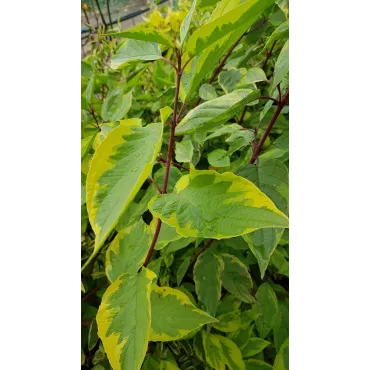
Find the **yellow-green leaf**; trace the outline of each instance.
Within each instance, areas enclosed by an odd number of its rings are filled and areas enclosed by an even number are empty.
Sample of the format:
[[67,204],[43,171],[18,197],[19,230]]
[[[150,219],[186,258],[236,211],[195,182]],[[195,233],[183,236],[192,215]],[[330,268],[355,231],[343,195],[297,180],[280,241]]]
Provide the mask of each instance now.
[[275,64],[273,82],[271,89],[273,90],[284,78],[289,72],[289,40],[287,40],[282,49],[279,55]]
[[216,317],[219,321],[218,323],[213,324],[213,327],[218,330],[224,332],[233,332],[237,331],[240,327],[241,326],[241,322],[240,311],[238,310],[236,311],[232,311],[221,315]]
[[274,227],[288,227],[288,218],[276,208],[272,201],[251,182],[241,177],[229,172],[221,174],[211,170],[197,170],[191,169],[190,174],[182,177],[177,183],[173,193],[155,196],[149,203],[149,208],[154,217],[160,218],[164,222],[171,226],[176,227],[177,233],[185,237],[196,237],[220,239],[235,237],[261,228]]
[[131,91],[124,95],[124,90],[121,88],[117,88],[109,91],[103,103],[101,110],[101,115],[104,121],[117,121],[123,118],[127,114],[131,107],[132,101],[132,93]]
[[98,334],[102,341],[111,366],[115,370],[138,370],[140,369],[148,347],[149,336],[151,324],[151,311],[150,298],[152,281],[155,277],[154,273],[147,269],[143,268],[140,273],[134,275],[124,274],[119,277],[114,283],[110,285],[103,296],[102,301],[97,314]]
[[162,58],[161,51],[157,43],[143,41],[133,40],[129,39],[120,47],[116,54],[112,57],[110,66],[114,69],[118,68],[124,64],[131,61],[142,60],[147,61],[156,60]]
[[280,349],[275,359],[273,367],[273,370],[289,370],[289,337],[283,344]]
[[[182,236],[177,233],[176,228],[170,226],[166,224],[162,224],[161,228],[155,247],[156,250],[160,250],[164,248],[170,243],[174,241],[182,238]],[[154,235],[158,219],[153,219],[150,226],[151,228],[152,238]]]
[[233,92],[208,101],[191,110],[181,121],[176,127],[175,135],[191,134],[191,133],[207,131],[217,126],[222,124],[235,115],[244,105],[257,99],[260,95],[260,90],[235,90]]
[[242,352],[242,356],[245,357],[250,357],[255,355],[259,353],[265,349],[265,348],[271,343],[267,341],[257,337],[253,337],[248,340],[247,345],[243,348]]
[[230,339],[221,335],[206,333],[202,332],[203,344],[203,348],[204,346],[206,360],[209,365],[216,370],[225,370],[226,365],[229,370],[246,370],[242,357],[240,350],[236,344]]
[[[260,158],[258,165],[252,165],[248,164],[239,168],[237,174],[251,181],[272,200],[279,210],[285,213],[288,213],[288,200],[289,196],[288,179],[288,170],[284,164],[278,160]],[[243,236],[257,260],[261,274],[261,278],[263,278],[271,257],[283,233],[283,229],[278,228],[265,228]]]
[[160,112],[161,120],[164,126],[171,113],[172,115],[173,109],[171,107],[167,106],[165,107],[160,109]]
[[112,230],[151,172],[161,146],[162,141],[163,127],[162,123],[155,123],[139,128],[136,123],[131,126],[122,125],[109,132],[94,154],[86,182],[87,206],[90,223],[96,235],[94,251],[88,262],[97,253]]
[[228,290],[231,294],[235,295],[238,299],[247,303],[251,303],[255,301],[251,295],[250,291],[253,287],[253,283],[249,272],[247,267],[236,257],[232,255],[228,254],[222,254],[221,256],[224,264],[224,268],[222,276],[222,284],[226,290]]
[[96,135],[97,134],[93,134],[93,135],[87,137],[81,140],[81,160],[82,162],[91,147]]
[[187,296],[179,290],[168,287],[160,287],[153,284],[151,296],[152,318],[152,324],[150,338],[151,341],[170,341],[177,340],[187,335],[205,324],[218,321],[205,312],[195,307]]
[[209,46],[216,42],[221,38],[225,36],[241,26],[245,27],[245,32],[251,26],[262,12],[274,3],[274,0],[248,0],[248,1],[240,5],[223,15],[204,25],[194,32],[189,39],[186,45],[186,51],[191,55],[196,55],[200,53]]
[[182,45],[187,35],[187,34],[192,18],[197,2],[197,0],[193,0],[192,6],[191,7],[187,15],[183,21],[180,28],[180,39],[181,45]]
[[212,317],[216,315],[218,303],[221,297],[221,278],[223,267],[223,261],[209,250],[207,250],[199,256],[194,266],[194,277],[195,287],[198,298],[203,304],[206,310]]
[[106,270],[106,274],[110,281],[114,282],[118,277],[124,273],[134,274],[141,268],[149,249],[152,239],[152,234],[149,226],[141,219],[139,221],[132,225],[125,228],[118,233],[108,248],[106,254],[106,260],[105,264]]
[[173,41],[170,36],[166,35],[163,31],[153,28],[149,27],[145,24],[141,24],[125,31],[119,32],[108,33],[107,35],[114,37],[121,37],[131,39],[144,41],[157,43],[173,47],[174,45]]

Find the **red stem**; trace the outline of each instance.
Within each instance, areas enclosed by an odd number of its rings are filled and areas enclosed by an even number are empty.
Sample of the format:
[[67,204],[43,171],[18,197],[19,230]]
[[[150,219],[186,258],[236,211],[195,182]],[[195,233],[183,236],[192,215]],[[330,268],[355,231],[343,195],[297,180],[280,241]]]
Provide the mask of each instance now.
[[149,176],[149,178],[152,182],[154,186],[155,186],[159,193],[160,194],[162,194],[162,192],[159,186],[155,180],[154,180],[152,176]]
[[255,148],[249,163],[252,164],[256,161],[264,143],[268,136],[277,119],[283,108],[288,101],[289,97],[289,90],[288,88],[276,109],[274,114],[271,119],[265,131],[258,144]]
[[[173,152],[173,146],[175,135],[175,130],[177,122],[177,111],[179,96],[181,78],[182,74],[181,63],[181,53],[177,53],[178,65],[176,69],[176,88],[172,121],[170,125],[170,137],[168,147],[168,153],[166,163],[165,175],[162,190],[162,194],[166,194],[169,175],[172,160]],[[155,245],[157,241],[160,232],[162,221],[158,219],[154,236],[149,249],[147,256],[143,265],[146,268],[154,251]]]
[[275,40],[272,45],[269,51],[267,52],[266,57],[266,58],[263,64],[262,68],[265,72],[266,65],[267,66],[268,61],[272,55],[272,52],[274,47],[277,42],[277,40]]

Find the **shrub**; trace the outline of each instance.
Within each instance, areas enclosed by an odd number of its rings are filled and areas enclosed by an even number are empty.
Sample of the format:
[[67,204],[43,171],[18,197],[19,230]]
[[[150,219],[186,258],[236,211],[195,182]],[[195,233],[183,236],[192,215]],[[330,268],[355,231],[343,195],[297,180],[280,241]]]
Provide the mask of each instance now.
[[101,31],[90,56],[82,61],[82,147],[81,152],[82,186],[82,363],[84,368],[124,370],[147,369],[288,369],[288,173],[288,116],[289,112],[288,61],[288,11],[286,2],[271,0],[195,1],[180,3],[176,10],[163,6],[154,9],[145,23],[125,31]]

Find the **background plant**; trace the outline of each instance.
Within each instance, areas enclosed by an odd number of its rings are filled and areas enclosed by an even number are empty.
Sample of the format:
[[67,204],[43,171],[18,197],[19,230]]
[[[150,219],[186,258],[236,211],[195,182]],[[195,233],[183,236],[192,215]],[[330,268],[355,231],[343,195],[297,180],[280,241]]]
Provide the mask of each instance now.
[[147,23],[126,31],[113,31],[108,36],[101,34],[92,54],[82,62],[82,203],[82,363],[85,368],[112,369],[288,369],[288,275],[289,265],[288,218],[288,48],[288,6],[284,1],[258,0],[244,2],[226,0],[180,3],[178,9],[157,8],[148,16]]

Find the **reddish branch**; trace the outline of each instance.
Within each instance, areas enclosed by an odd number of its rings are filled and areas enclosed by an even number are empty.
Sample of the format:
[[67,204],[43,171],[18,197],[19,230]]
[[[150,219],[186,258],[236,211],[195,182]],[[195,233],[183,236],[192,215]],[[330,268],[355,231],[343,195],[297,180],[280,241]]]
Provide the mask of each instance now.
[[154,180],[152,176],[149,176],[149,178],[152,182],[154,186],[155,186],[159,193],[160,194],[162,194],[162,192],[159,186],[155,180]]
[[86,300],[89,297],[98,291],[106,285],[107,285],[107,282],[105,282],[105,283],[98,286],[92,290],[86,295],[82,298],[81,297],[81,302]]
[[[181,52],[176,51],[177,55],[177,60],[178,64],[177,68],[171,61],[170,64],[174,67],[176,74],[176,88],[172,121],[170,124],[170,137],[168,145],[168,153],[166,162],[166,166],[164,179],[162,191],[162,194],[166,194],[169,176],[170,169],[172,162],[173,151],[173,147],[175,135],[175,130],[177,123],[177,112],[179,96],[181,78],[183,71],[181,64]],[[161,229],[162,221],[158,219],[154,236],[144,263],[143,266],[145,267],[147,266],[154,251],[155,246]]]
[[289,90],[288,88],[278,105],[273,116],[270,121],[263,135],[254,150],[251,158],[249,162],[251,164],[252,164],[256,161],[264,143],[268,136],[277,119],[283,108],[285,106],[289,99]]
[[265,69],[267,65],[268,61],[273,54],[273,48],[274,48],[277,41],[278,40],[275,40],[272,45],[270,49],[267,53],[266,56],[265,60],[263,64],[262,68],[265,72]]
[[189,266],[190,269],[196,262],[199,257],[204,251],[210,247],[214,240],[215,239],[209,239],[203,246],[202,248],[197,254]]
[[[180,168],[186,171],[189,171],[189,168],[187,168],[177,163],[173,162],[171,164],[176,167]],[[167,161],[161,158],[157,160],[159,161],[157,162],[162,163],[166,163]]]

